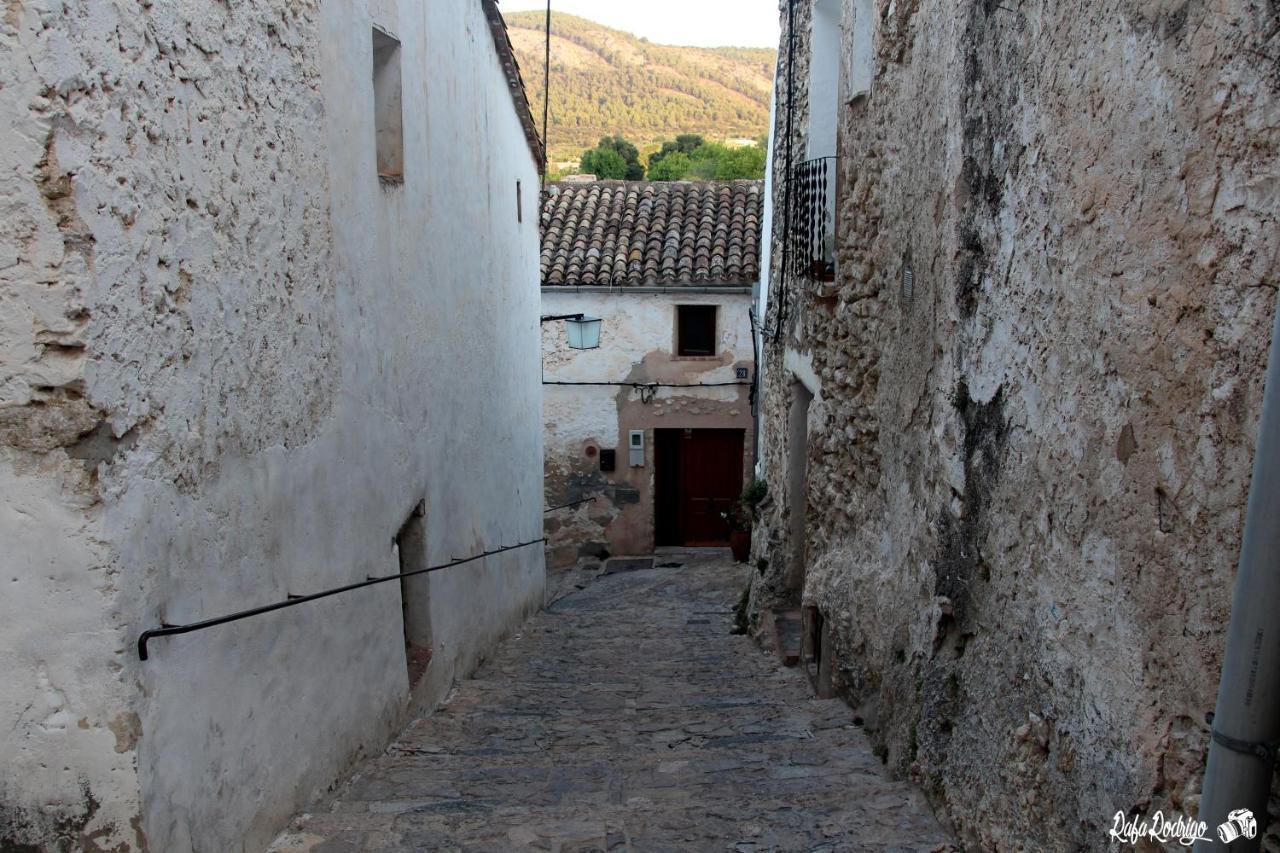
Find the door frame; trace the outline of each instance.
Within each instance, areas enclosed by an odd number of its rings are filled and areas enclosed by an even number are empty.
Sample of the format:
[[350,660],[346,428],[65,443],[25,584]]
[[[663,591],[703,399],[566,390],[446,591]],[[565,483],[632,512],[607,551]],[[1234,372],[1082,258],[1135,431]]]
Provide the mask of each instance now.
[[730,433],[736,436],[739,446],[737,473],[739,492],[746,481],[747,449],[747,428],[734,426],[730,427],[673,427],[653,428],[654,467],[654,547],[727,547],[728,537],[721,544],[704,546],[689,545],[680,520],[681,503],[682,439],[686,432],[705,433]]

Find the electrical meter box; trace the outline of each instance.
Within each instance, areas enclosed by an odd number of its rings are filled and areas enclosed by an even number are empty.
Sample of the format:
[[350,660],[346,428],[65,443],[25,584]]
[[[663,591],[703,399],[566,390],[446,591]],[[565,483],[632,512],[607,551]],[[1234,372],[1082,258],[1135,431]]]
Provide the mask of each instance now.
[[642,467],[645,463],[645,439],[643,430],[631,430],[629,433],[629,440],[628,444],[629,454],[629,463],[631,467]]

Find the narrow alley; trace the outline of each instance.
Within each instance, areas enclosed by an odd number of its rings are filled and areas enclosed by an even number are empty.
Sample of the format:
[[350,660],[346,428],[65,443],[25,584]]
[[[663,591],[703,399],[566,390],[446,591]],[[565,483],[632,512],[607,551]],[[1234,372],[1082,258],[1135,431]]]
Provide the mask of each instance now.
[[277,853],[345,853],[349,851],[466,850],[920,850],[946,849],[946,838],[920,794],[908,783],[890,780],[848,707],[839,700],[817,700],[799,669],[785,669],[747,637],[734,634],[734,606],[750,569],[725,558],[697,557],[690,553],[659,556],[656,568],[606,574],[563,596],[497,649],[472,680],[463,682],[434,715],[416,721],[388,751],[356,773],[331,802],[300,818],[272,849]]
[[1280,853],[1280,0],[4,0],[0,47],[0,853],[362,853],[366,851],[919,851],[923,853]]

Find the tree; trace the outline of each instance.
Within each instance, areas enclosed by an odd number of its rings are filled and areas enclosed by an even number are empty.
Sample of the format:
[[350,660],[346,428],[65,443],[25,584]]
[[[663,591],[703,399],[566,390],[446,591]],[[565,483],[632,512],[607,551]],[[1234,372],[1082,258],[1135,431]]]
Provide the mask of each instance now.
[[692,164],[688,155],[678,151],[672,151],[662,158],[655,164],[651,158],[648,173],[649,181],[674,181],[683,179],[689,171]]
[[581,159],[581,168],[583,172],[594,174],[598,179],[625,179],[627,172],[627,165],[623,158],[613,148],[597,148],[586,152]]
[[675,140],[675,145],[677,150],[683,153],[690,154],[705,143],[704,139],[701,135],[695,134],[678,134]]
[[701,136],[686,133],[674,141],[665,142],[661,150],[650,156],[648,174],[650,180],[667,181],[687,179],[696,180],[719,180],[758,179],[764,176],[768,149],[760,146],[748,146],[733,148],[717,143],[703,141]]
[[644,180],[645,168],[639,161],[639,152],[635,145],[620,136],[606,137],[602,137],[597,147],[584,153],[581,162],[581,167],[584,172],[589,172],[602,179]]
[[[680,153],[686,155],[691,155],[699,148],[705,144],[702,136],[695,134],[679,134],[674,141],[665,141],[659,151],[651,155],[649,159],[650,170],[665,158],[674,153]],[[664,178],[669,181],[675,178]]]
[[716,180],[719,169],[720,160],[728,154],[728,149],[721,145],[714,143],[704,143],[695,150],[690,157],[691,165],[688,173],[689,177],[698,180]]
[[747,146],[726,150],[718,159],[715,176],[717,180],[750,179],[762,178],[765,173],[767,149],[759,146]]

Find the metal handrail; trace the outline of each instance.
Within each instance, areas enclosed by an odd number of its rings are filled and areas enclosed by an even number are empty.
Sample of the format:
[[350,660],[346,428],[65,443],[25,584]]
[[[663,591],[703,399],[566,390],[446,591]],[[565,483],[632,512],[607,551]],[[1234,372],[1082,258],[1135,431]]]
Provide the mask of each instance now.
[[[445,569],[482,559],[486,557],[548,541],[545,537],[502,547],[434,566],[385,576],[370,577],[363,581],[308,595],[300,596],[288,595],[285,600],[221,616],[181,625],[171,625],[162,623],[161,627],[144,631],[138,638],[137,647],[140,660],[148,660],[147,644],[152,638],[184,634],[213,627],[362,588],[403,578]],[[544,514],[595,500],[599,494],[543,510]]]
[[543,380],[542,385],[563,386],[572,386],[627,387],[638,389],[647,388],[684,388],[717,387],[750,386],[753,382],[741,380],[718,382],[680,383],[681,384],[652,382],[610,381],[575,381]]
[[593,501],[600,496],[598,493],[591,496],[567,503],[551,507],[545,510],[544,513],[545,514],[561,509],[567,508]]
[[363,581],[304,596],[288,596],[285,600],[254,608],[182,625],[170,625],[162,623],[161,627],[144,631],[136,642],[140,660],[148,660],[147,644],[152,638],[178,635],[206,629],[289,607],[295,606],[342,593],[399,579],[441,570],[482,559],[486,557],[548,541],[545,536],[537,539],[498,548],[465,558],[458,559],[439,565],[384,576],[370,577]]

